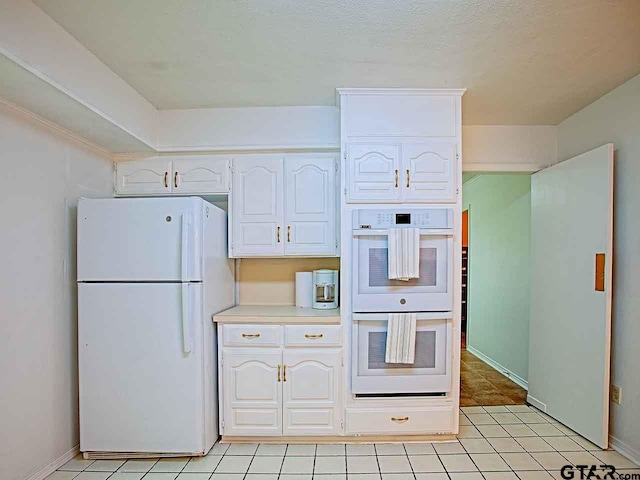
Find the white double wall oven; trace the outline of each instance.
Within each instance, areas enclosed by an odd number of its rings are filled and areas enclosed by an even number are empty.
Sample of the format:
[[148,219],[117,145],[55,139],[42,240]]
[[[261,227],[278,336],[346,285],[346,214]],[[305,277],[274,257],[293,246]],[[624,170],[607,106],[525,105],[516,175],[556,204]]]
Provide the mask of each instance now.
[[[454,272],[454,217],[452,208],[424,207],[398,207],[354,209],[352,213],[352,393],[361,395],[445,394],[451,390],[451,361],[450,348],[452,340]],[[388,235],[391,228],[420,228],[420,259],[419,277],[406,281],[388,279]],[[385,355],[388,314],[395,312],[417,312],[416,343],[416,361],[412,364],[385,364]]]

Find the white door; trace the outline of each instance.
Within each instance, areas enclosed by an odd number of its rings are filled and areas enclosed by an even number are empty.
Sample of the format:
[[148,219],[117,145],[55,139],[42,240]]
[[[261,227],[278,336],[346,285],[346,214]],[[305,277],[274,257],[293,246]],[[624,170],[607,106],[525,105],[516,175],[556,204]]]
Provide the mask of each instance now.
[[399,202],[401,198],[400,157],[400,145],[366,144],[359,144],[355,143],[347,145],[347,164],[348,202]]
[[203,200],[189,196],[189,198],[153,198],[81,199],[78,203],[78,253],[78,281],[202,281],[202,241],[202,220]]
[[171,181],[172,171],[171,160],[161,157],[152,158],[126,162],[120,162],[116,164],[116,178],[115,193],[118,195],[140,195],[163,194],[171,193]]
[[173,169],[172,186],[174,194],[195,194],[228,193],[229,189],[229,176],[230,158],[222,156],[191,156],[189,157],[173,157]]
[[403,200],[413,202],[429,202],[456,201],[456,145],[452,143],[410,143],[402,145],[402,168]]
[[285,235],[283,231],[284,210],[283,205],[283,156],[269,155],[249,155],[233,161],[232,211],[232,252],[234,257],[251,256],[278,256],[284,254],[284,247]]
[[204,448],[203,361],[201,312],[202,286],[196,284],[186,285],[187,316],[183,317],[181,285],[168,283],[137,283],[81,284],[78,289],[78,323],[80,438],[82,451],[203,453]]
[[613,144],[608,144],[541,171],[532,176],[531,194],[531,258],[532,280],[528,388],[528,401],[602,448],[608,448],[612,278],[613,174]]
[[297,349],[285,349],[283,356],[283,431],[284,435],[332,435],[339,434],[342,411],[340,400],[339,385],[340,380],[341,350]]
[[282,354],[281,350],[251,348],[243,351],[224,349],[223,356],[223,378],[222,387],[224,399],[224,435],[229,436],[243,435],[256,436],[282,435]]
[[286,232],[285,255],[335,255],[336,251],[336,176],[337,164],[334,156],[310,156],[293,156],[285,158],[285,220]]

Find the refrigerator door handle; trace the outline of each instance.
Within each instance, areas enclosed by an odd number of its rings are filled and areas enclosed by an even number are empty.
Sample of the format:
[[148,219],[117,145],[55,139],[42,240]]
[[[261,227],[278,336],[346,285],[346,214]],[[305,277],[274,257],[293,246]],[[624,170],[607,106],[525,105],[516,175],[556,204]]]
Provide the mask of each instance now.
[[188,281],[188,264],[189,260],[188,255],[189,251],[189,247],[188,243],[189,239],[191,222],[191,217],[189,213],[182,213],[181,234],[181,280],[184,282]]
[[192,346],[190,328],[189,301],[189,284],[182,284],[181,288],[182,304],[182,330],[183,352],[188,355],[192,350]]

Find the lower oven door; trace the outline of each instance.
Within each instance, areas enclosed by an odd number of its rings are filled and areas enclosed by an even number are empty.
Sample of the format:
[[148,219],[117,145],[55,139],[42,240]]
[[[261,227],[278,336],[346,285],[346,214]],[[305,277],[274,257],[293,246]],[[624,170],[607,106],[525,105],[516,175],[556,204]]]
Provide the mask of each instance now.
[[451,391],[451,365],[452,317],[451,313],[421,313],[417,314],[415,363],[411,364],[393,364],[385,363],[385,357],[387,330],[387,313],[377,313],[375,314],[353,314],[352,349],[352,391],[356,394],[396,394],[419,393],[445,393]]
[[420,249],[419,278],[406,281],[388,279],[388,231],[369,231],[359,230],[354,232],[353,243],[353,283],[352,308],[353,312],[423,311],[451,311],[453,307],[453,237],[449,235],[436,234],[421,230],[420,241]]

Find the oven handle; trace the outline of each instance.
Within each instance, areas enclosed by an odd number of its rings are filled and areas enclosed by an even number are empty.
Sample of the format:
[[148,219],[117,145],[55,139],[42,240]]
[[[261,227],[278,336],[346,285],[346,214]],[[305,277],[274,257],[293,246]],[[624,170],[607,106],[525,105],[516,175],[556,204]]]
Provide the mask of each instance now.
[[[352,316],[352,322],[384,322],[388,321],[387,313],[363,314],[354,313]],[[418,314],[417,322],[421,322],[439,320],[453,320],[453,313],[449,312],[444,313],[438,312],[424,312]],[[406,312],[397,312],[401,314]]]
[[[353,229],[353,236],[388,236],[389,230],[387,229]],[[420,229],[420,236],[449,236],[453,237],[455,235],[451,229]]]

